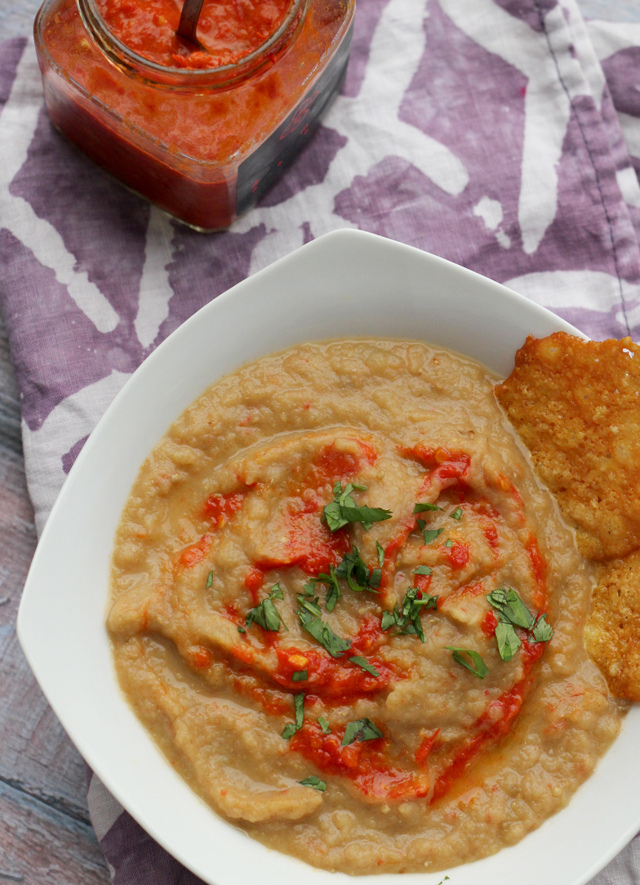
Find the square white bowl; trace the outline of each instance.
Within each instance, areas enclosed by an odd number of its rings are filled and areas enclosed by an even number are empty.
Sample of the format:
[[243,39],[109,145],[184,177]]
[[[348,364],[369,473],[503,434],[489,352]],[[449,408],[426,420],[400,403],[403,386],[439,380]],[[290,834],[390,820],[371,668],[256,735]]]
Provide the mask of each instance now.
[[[511,371],[515,352],[529,333],[541,337],[558,330],[582,334],[549,312],[496,283],[430,254],[370,234],[344,229],[315,240],[218,297],[181,326],[138,369],[112,403],[83,448],[52,511],[35,554],[19,610],[18,635],[26,657],[47,698],[77,748],[110,791],[155,840],[210,885],[256,885],[277,885],[302,878],[309,885],[322,885],[351,878],[316,869],[261,845],[211,811],[173,770],[131,710],[118,687],[105,625],[112,546],[121,512],[143,460],[181,412],[215,380],[245,363],[300,342],[338,337],[371,336],[423,339],[471,356],[503,377]],[[616,742],[567,807],[518,844],[484,860],[453,868],[454,885],[501,885],[518,877],[520,885],[583,885],[640,830],[640,717],[633,707]],[[444,873],[405,875],[402,879],[436,885]],[[396,874],[360,877],[377,885],[397,885]]]

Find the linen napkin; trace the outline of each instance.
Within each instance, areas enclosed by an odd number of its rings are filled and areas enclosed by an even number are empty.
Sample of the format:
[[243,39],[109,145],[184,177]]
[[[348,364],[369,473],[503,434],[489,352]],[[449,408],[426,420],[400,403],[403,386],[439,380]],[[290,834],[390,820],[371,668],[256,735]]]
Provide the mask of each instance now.
[[[16,39],[0,46],[0,299],[21,394],[25,459],[29,487],[40,531],[62,483],[93,426],[120,387],[151,350],[193,312],[231,286],[313,238],[338,227],[362,228],[432,252],[500,281],[556,312],[596,339],[640,334],[640,131],[640,29],[591,22],[587,29],[574,0],[359,0],[350,68],[344,88],[308,147],[259,205],[227,232],[211,235],[196,234],[116,184],[53,130],[44,111],[39,74],[32,43]],[[192,885],[199,881],[156,845],[92,776],[88,794],[90,813],[116,885]],[[597,878],[598,885],[630,883],[640,880],[640,846],[637,840]]]

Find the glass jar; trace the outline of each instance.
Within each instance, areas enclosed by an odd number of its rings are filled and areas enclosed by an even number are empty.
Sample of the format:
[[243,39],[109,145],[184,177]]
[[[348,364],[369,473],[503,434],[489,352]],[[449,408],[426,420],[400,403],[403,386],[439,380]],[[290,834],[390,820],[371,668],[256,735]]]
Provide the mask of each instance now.
[[[108,19],[109,0],[46,0],[35,21],[35,36],[48,113],[54,125],[97,163],[139,194],[193,227],[207,231],[224,229],[250,208],[281,175],[307,141],[344,80],[349,55],[355,0],[283,0],[283,15],[265,39],[261,28],[252,36],[260,43],[246,54],[227,52],[214,67],[188,66],[206,64],[214,57],[198,51],[192,57],[189,45],[179,47],[182,54],[154,57],[127,18],[128,33],[123,34]],[[180,10],[177,4],[175,24],[162,15],[153,20],[168,39],[174,40]],[[131,0],[125,9],[140,8],[148,15],[147,0]]]

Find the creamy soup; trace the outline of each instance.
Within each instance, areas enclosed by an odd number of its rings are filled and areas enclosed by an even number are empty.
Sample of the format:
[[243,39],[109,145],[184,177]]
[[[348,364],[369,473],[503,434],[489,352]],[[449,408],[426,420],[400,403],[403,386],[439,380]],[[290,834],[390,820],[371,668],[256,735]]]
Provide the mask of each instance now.
[[353,874],[437,870],[484,857],[516,842],[568,802],[618,732],[621,710],[608,696],[604,680],[584,651],[582,636],[593,580],[549,494],[542,489],[493,396],[493,380],[482,366],[442,349],[411,341],[353,340],[306,344],[260,360],[215,383],[178,419],[142,467],[122,516],[113,556],[113,593],[108,622],[120,684],[133,708],[176,768],[213,809],[267,845],[324,868]]

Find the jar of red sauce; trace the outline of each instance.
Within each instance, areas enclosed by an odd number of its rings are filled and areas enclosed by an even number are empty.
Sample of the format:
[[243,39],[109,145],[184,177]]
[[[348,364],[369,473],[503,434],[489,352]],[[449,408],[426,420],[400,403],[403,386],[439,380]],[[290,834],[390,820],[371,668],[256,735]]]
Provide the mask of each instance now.
[[197,33],[201,48],[176,36],[182,0],[46,0],[35,21],[35,35],[48,113],[55,126],[95,161],[129,187],[194,228],[210,231],[225,228],[251,207],[280,176],[305,144],[343,81],[349,56],[355,0],[204,0]]

